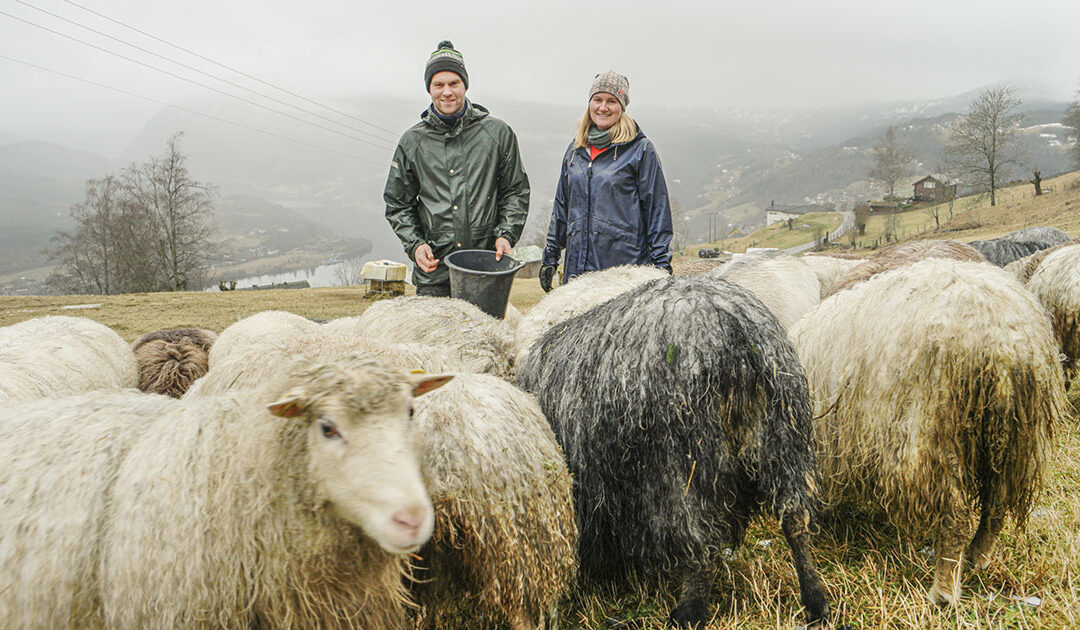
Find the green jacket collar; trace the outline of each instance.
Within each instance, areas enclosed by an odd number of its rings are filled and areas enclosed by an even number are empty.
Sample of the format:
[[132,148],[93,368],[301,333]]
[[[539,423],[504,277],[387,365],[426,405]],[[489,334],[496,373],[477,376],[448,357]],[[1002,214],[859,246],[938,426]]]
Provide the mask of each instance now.
[[430,105],[421,115],[421,119],[427,126],[440,133],[448,133],[452,135],[457,135],[464,128],[488,116],[489,112],[484,106],[470,102],[467,98],[465,106],[466,111],[458,123],[452,127],[432,112]]

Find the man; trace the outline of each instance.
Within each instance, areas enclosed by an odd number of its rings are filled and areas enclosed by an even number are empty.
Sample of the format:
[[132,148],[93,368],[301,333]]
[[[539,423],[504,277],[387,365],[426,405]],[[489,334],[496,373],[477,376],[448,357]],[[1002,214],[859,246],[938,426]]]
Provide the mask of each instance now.
[[506,123],[489,115],[485,108],[466,99],[468,76],[461,53],[448,41],[441,42],[425,67],[425,84],[433,101],[418,123],[404,133],[396,149],[384,191],[387,219],[408,255],[416,264],[412,276],[418,295],[450,296],[449,272],[442,258],[459,249],[494,249],[497,259],[511,252],[526,222],[530,191],[514,132]]

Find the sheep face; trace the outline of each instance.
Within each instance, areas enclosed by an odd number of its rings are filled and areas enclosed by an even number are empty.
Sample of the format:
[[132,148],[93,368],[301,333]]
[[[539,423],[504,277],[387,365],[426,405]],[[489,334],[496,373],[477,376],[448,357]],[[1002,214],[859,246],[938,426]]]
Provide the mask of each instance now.
[[283,398],[268,407],[272,414],[306,423],[305,431],[310,477],[318,501],[329,505],[338,516],[356,525],[388,552],[401,553],[415,551],[430,538],[434,524],[433,509],[424,485],[411,425],[411,398],[432,390],[450,380],[451,376],[418,376],[409,378],[367,362],[358,369],[342,369],[342,364],[318,366],[305,372]]

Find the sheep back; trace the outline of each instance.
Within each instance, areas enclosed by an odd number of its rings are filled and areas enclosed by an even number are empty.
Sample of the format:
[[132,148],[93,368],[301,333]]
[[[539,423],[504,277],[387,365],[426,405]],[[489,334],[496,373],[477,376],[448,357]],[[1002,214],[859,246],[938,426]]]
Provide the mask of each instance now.
[[12,402],[62,396],[103,389],[134,388],[138,382],[138,370],[132,349],[116,332],[104,325],[89,319],[63,316],[46,316],[23,321],[0,329],[0,402]]
[[244,357],[254,362],[258,361],[263,347],[267,344],[277,344],[309,335],[320,326],[312,321],[297,315],[282,311],[263,311],[247,317],[225,328],[214,342],[208,353],[209,369],[231,357]]
[[878,274],[923,260],[937,258],[977,262],[983,262],[987,260],[973,245],[949,240],[917,240],[891,245],[873,254],[870,258],[855,266],[837,280],[826,295],[832,295],[849,288]]
[[469,620],[469,627],[492,626],[509,621],[513,627],[533,627],[568,593],[576,574],[577,533],[570,478],[562,452],[534,397],[500,379],[487,375],[460,374],[446,386],[416,400],[414,421],[424,454],[424,466],[437,519],[431,541],[419,552],[423,559],[414,563],[418,582],[412,589],[432,617],[460,616]]
[[744,255],[711,272],[706,276],[721,278],[750,290],[768,307],[786,329],[820,302],[821,289],[817,274],[800,259],[781,252],[763,252]]
[[513,331],[505,321],[494,318],[465,300],[442,297],[410,296],[378,301],[357,317],[335,320],[324,324],[328,331],[337,334],[368,337],[386,343],[406,342],[446,348],[460,359],[466,371],[504,377],[510,375],[510,356]]
[[1075,380],[1080,371],[1080,245],[1068,245],[1047,255],[1027,283],[1027,287],[1039,300],[1049,314],[1057,341],[1065,359],[1065,373],[1069,381]]
[[530,349],[543,333],[558,323],[564,321],[629,290],[649,281],[667,277],[667,272],[652,266],[634,265],[622,265],[598,271],[589,272],[576,277],[571,281],[554,289],[526,312],[515,332],[514,345],[515,365],[522,364]]
[[810,380],[816,416],[815,426],[824,497],[829,504],[854,503],[878,508],[899,525],[919,529],[935,527],[953,516],[967,523],[971,515],[956,515],[956,504],[1002,506],[1022,525],[1036,497],[1050,450],[1052,426],[1062,418],[1065,405],[1060,367],[1056,363],[1051,331],[1032,295],[1007,273],[984,264],[936,259],[916,263],[881,275],[829,298],[790,331]]

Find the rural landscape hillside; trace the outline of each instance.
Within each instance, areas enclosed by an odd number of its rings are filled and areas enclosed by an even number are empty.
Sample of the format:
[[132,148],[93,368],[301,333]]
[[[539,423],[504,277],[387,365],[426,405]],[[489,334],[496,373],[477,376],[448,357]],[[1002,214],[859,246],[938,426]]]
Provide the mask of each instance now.
[[[0,236],[0,286],[25,277],[19,286],[33,293],[46,292],[41,282],[48,273],[50,240],[57,230],[70,228],[69,207],[82,201],[88,180],[111,175],[160,153],[167,139],[178,131],[193,177],[216,188],[217,242],[244,246],[212,261],[217,271],[210,283],[256,274],[309,268],[350,251],[361,251],[362,259],[401,258],[400,246],[383,219],[382,189],[396,132],[375,131],[381,139],[359,151],[331,152],[233,128],[177,110],[165,109],[148,122],[114,160],[50,143],[26,141],[0,146],[0,218],[7,228]],[[936,101],[895,103],[836,109],[711,110],[665,107],[635,113],[643,131],[656,143],[662,159],[672,203],[677,245],[693,246],[732,231],[746,233],[763,225],[768,204],[823,204],[841,209],[882,196],[886,190],[867,175],[873,163],[872,150],[888,127],[895,127],[897,140],[911,151],[907,182],[940,170],[947,133],[971,96],[967,93]],[[574,108],[489,98],[486,104],[516,129],[532,187],[530,216],[520,243],[541,245],[546,231],[560,161],[579,111]],[[1004,172],[1008,178],[1027,179],[1036,167],[1047,177],[1070,169],[1068,149],[1076,134],[1060,124],[1066,105],[1029,96],[1023,106],[1023,163]],[[390,129],[406,129],[423,109],[423,102],[366,98],[350,104]],[[243,206],[261,207],[257,226],[237,224],[237,216],[255,217]],[[284,127],[287,137],[304,138],[304,125],[295,122]],[[246,115],[251,125],[269,124],[270,113]],[[261,253],[263,263],[240,267],[233,263]],[[250,227],[278,237],[253,243]],[[346,244],[353,238],[369,244],[366,248]]]

